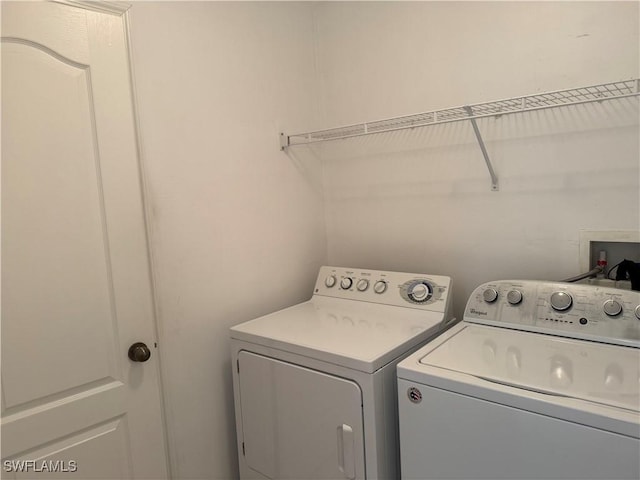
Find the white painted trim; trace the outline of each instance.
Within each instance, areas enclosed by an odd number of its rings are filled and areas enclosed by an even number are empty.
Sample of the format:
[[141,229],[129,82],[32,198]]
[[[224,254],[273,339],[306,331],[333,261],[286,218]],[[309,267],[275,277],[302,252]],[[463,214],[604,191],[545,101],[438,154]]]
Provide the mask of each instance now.
[[[157,283],[155,258],[151,241],[151,208],[148,199],[151,198],[145,167],[145,158],[142,140],[137,93],[131,36],[131,26],[130,13],[127,11],[122,14],[128,60],[130,87],[138,161],[138,165],[144,213],[145,234],[148,254],[149,273],[154,312],[153,325],[155,340],[162,346],[160,306],[157,291]],[[178,460],[173,457],[175,451],[168,423],[168,403],[170,398],[167,394],[166,381],[166,372],[163,366],[163,354],[160,348],[156,364],[157,368],[160,405],[162,415],[164,444],[166,463],[166,470],[169,474],[169,478],[178,478],[177,472],[173,471],[178,464]]]
[[640,231],[626,230],[597,231],[589,230],[583,230],[579,232],[579,252],[580,272],[588,272],[592,267],[590,264],[590,242],[610,242],[633,243],[640,243]]
[[52,0],[53,2],[63,4],[97,12],[121,16],[131,7],[131,4],[123,2],[102,0]]

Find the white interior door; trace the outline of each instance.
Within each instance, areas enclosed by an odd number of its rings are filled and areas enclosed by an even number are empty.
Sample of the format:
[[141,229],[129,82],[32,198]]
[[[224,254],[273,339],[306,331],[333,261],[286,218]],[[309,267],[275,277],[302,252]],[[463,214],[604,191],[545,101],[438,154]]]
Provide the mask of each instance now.
[[253,353],[242,351],[238,356],[238,362],[242,424],[242,436],[246,465],[252,470],[272,479],[324,479],[364,479],[364,437],[361,389],[355,382]]
[[[45,2],[2,2],[2,376],[2,453],[4,478],[167,478],[166,447],[162,417],[150,271],[144,219],[128,57],[126,12],[117,10],[108,11],[106,3],[88,8]],[[133,362],[128,357],[129,346],[143,341],[152,352],[148,362]]]

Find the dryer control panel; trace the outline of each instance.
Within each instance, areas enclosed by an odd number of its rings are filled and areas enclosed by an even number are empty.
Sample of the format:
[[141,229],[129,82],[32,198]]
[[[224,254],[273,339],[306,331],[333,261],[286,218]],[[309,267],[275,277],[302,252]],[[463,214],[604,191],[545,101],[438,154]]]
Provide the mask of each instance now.
[[451,301],[451,289],[452,283],[450,277],[415,273],[394,272],[325,266],[320,269],[314,290],[314,295],[355,300],[388,305],[414,308],[440,312],[448,312]]
[[486,283],[475,289],[468,301],[464,316],[465,321],[480,323],[610,343],[640,347],[640,292],[591,285],[554,282],[515,280],[506,280]]

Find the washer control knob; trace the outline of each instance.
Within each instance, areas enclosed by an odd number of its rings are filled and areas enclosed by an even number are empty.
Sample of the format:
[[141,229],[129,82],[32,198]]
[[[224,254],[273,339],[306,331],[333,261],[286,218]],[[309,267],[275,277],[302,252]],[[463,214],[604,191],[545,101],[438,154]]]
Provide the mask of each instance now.
[[572,306],[573,300],[570,294],[565,292],[559,291],[560,292],[555,292],[551,295],[550,300],[551,306],[554,310],[559,311],[566,311]]
[[498,293],[496,289],[492,288],[487,288],[483,293],[483,298],[486,303],[492,303],[496,301],[498,297]]
[[341,280],[340,284],[341,288],[345,290],[346,290],[350,289],[353,284],[353,280],[349,277],[345,277]]
[[521,303],[523,299],[523,295],[521,291],[517,290],[513,290],[509,291],[507,295],[507,300],[509,304],[513,305],[517,305]]
[[612,317],[619,315],[622,311],[622,305],[618,301],[611,299],[608,300],[603,303],[603,310],[605,314]]
[[640,320],[640,305],[638,305],[635,309],[635,314],[636,318]]
[[332,275],[327,276],[325,280],[325,286],[329,288],[331,288],[336,285],[337,279],[336,281],[336,276],[332,274]]
[[384,293],[387,289],[387,282],[382,280],[378,280],[374,285],[374,289],[375,293],[380,294]]
[[369,286],[369,280],[365,279],[360,279],[357,283],[357,290],[361,292],[363,292],[367,290]]
[[420,281],[413,284],[409,287],[407,294],[412,301],[421,303],[427,301],[432,295],[432,288],[430,284],[424,281]]

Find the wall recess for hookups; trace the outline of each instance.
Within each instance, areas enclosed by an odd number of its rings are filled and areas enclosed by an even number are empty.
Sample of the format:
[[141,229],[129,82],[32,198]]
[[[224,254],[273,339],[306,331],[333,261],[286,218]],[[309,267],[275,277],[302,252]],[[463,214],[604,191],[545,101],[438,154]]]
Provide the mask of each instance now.
[[620,262],[625,259],[634,261],[640,264],[640,231],[617,230],[615,231],[589,231],[580,231],[579,257],[580,271],[586,272],[594,268],[597,264],[601,251],[605,251],[607,262],[606,272]]

